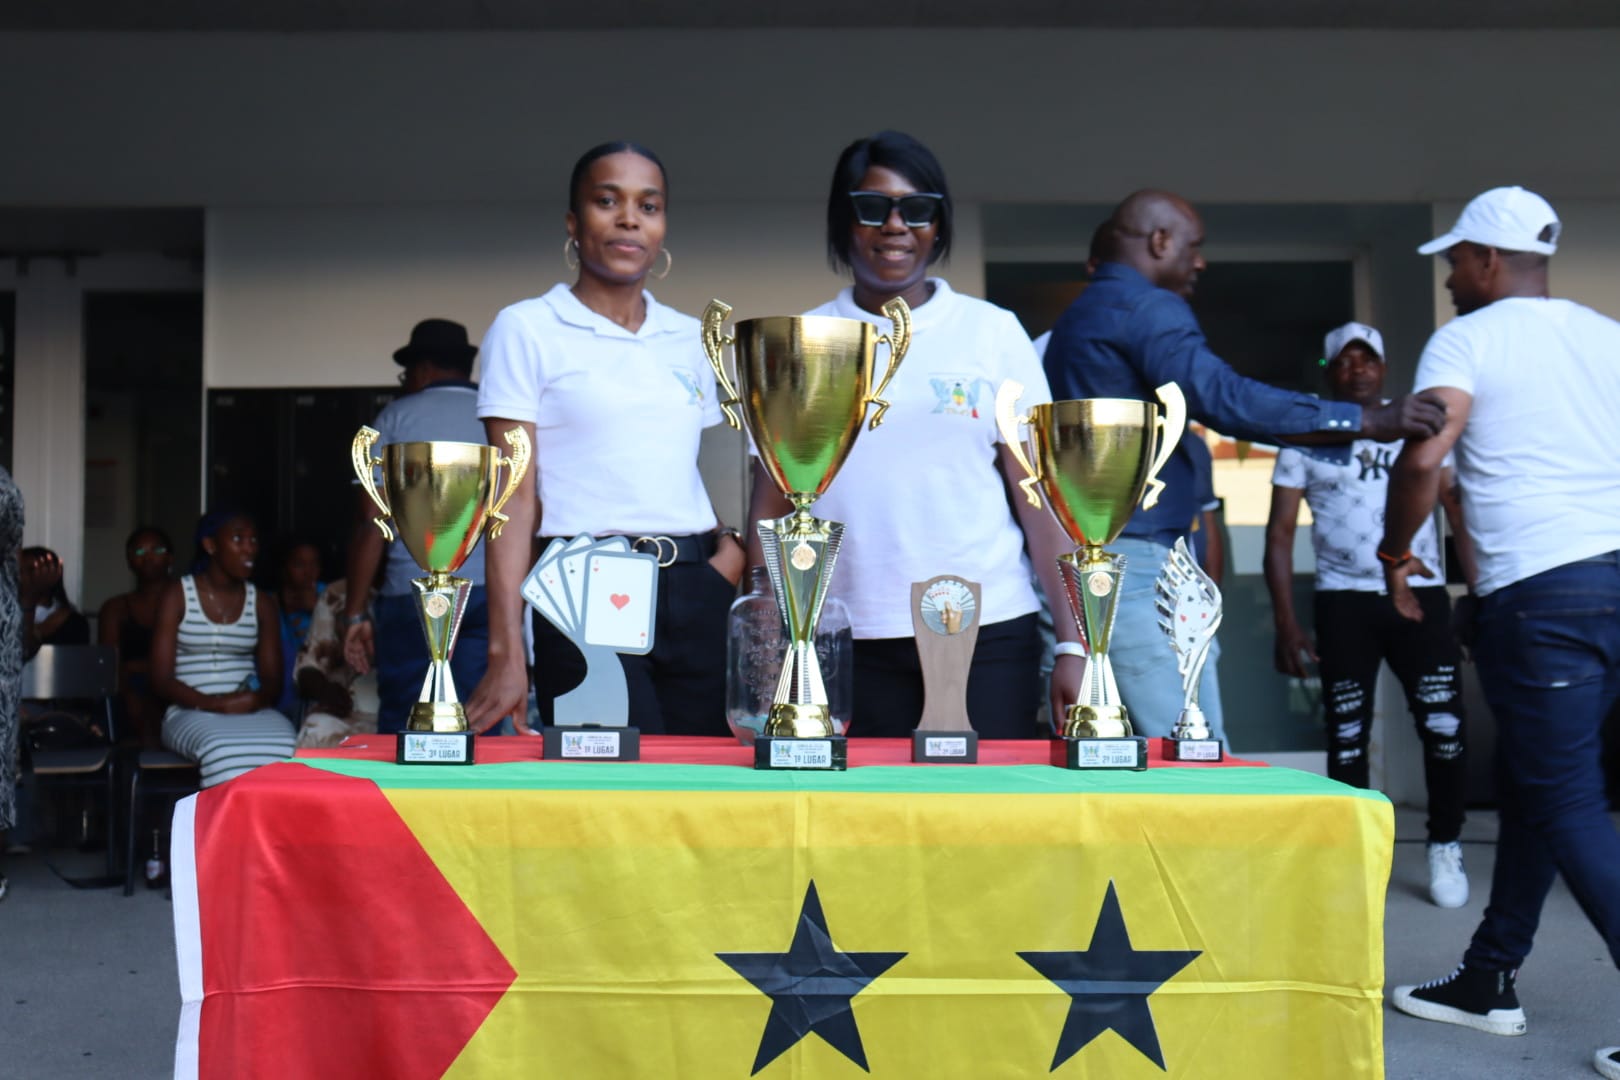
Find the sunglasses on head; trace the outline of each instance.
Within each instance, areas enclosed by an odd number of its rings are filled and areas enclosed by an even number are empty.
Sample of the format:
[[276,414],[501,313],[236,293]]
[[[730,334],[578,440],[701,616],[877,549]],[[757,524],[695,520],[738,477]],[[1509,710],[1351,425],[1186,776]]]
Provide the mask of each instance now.
[[858,191],[849,193],[857,224],[870,227],[882,227],[897,207],[902,223],[909,228],[918,228],[933,225],[940,216],[944,196],[937,193],[915,193],[899,196],[891,196],[883,193]]

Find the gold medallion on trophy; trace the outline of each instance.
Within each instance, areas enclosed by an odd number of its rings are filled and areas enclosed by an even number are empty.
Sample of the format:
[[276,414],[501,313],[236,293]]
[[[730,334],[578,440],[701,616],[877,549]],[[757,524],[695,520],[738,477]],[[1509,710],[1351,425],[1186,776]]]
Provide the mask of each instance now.
[[[881,397],[905,354],[910,336],[910,311],[898,297],[882,307],[893,325],[888,335],[864,320],[816,316],[755,318],[738,322],[729,338],[722,328],[732,308],[715,299],[702,316],[702,342],[724,397],[720,405],[733,428],[745,426],[764,469],[795,509],[787,516],[758,524],[768,572],[790,638],[780,680],[763,735],[755,740],[755,768],[844,769],[848,744],[835,734],[815,647],[815,634],[845,525],[812,516],[810,506],[831,484],[863,427],[877,428],[889,404]],[[734,345],[736,380],[726,374],[721,349]],[[880,378],[875,356],[878,344],[889,346],[888,363]],[[878,407],[868,422],[868,405]]]
[[[1019,484],[1032,506],[1041,506],[1044,492],[1047,506],[1079,550],[1059,557],[1059,567],[1088,658],[1078,701],[1068,709],[1053,760],[1068,767],[1145,768],[1146,740],[1135,737],[1113,676],[1108,651],[1126,560],[1103,549],[1121,533],[1139,503],[1151,509],[1165,485],[1156,477],[1181,437],[1186,415],[1184,397],[1173,382],[1156,389],[1164,414],[1151,402],[1123,399],[1067,400],[1038,405],[1022,417],[1016,411],[1023,386],[1011,380],[1001,385],[996,398],[997,423],[1003,439],[1027,475]],[[1029,428],[1028,445],[1019,427]]]
[[[379,459],[371,455],[380,432],[363,426],[353,440],[351,451],[353,471],[382,514],[374,520],[388,540],[395,538],[387,522],[392,517],[401,541],[428,577],[412,580],[431,659],[419,700],[412,708],[406,731],[399,733],[396,760],[401,763],[468,764],[473,762],[473,743],[462,704],[457,697],[449,662],[473,582],[454,576],[486,533],[496,539],[507,519],[500,511],[527,473],[531,450],[527,433],[519,427],[506,432],[509,454],[489,445],[441,441],[396,443],[385,446]],[[500,468],[508,469],[506,487],[496,496]],[[372,470],[382,466],[381,492]]]

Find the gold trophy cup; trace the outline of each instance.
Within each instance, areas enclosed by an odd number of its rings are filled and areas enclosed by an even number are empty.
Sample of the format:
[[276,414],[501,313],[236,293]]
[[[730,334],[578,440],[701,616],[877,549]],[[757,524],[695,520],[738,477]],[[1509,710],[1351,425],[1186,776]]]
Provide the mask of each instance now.
[[[864,423],[877,428],[889,404],[881,397],[905,355],[910,335],[910,311],[899,297],[882,308],[894,326],[887,335],[865,320],[813,316],[759,318],[737,322],[731,338],[722,329],[732,308],[715,299],[702,316],[702,342],[725,397],[720,404],[732,428],[746,427],[763,467],[794,508],[792,514],[757,525],[767,567],[788,635],[788,650],[763,735],[755,740],[756,768],[844,768],[846,742],[835,734],[814,643],[816,630],[845,525],[812,516],[810,506],[828,487],[846,459]],[[734,345],[736,378],[728,377],[722,359],[722,348]],[[879,378],[875,351],[880,342],[889,346],[888,364]],[[867,422],[868,405],[878,407]]]
[[[396,760],[403,763],[471,764],[474,756],[464,708],[457,697],[449,663],[473,582],[454,576],[486,533],[495,540],[508,518],[499,512],[527,473],[531,450],[527,434],[521,427],[506,432],[509,454],[489,445],[442,441],[393,443],[383,448],[381,458],[371,456],[379,431],[362,426],[352,442],[352,464],[357,477],[382,514],[374,520],[388,540],[395,538],[386,520],[391,517],[406,548],[429,576],[412,580],[431,659],[419,700],[412,708],[406,731],[400,734]],[[506,487],[497,495],[497,478],[503,465],[508,471]],[[382,466],[382,493],[378,489],[372,467]]]
[[[1042,491],[1052,513],[1079,550],[1059,557],[1060,573],[1088,655],[1078,702],[1068,708],[1060,734],[1085,745],[1061,747],[1067,766],[1142,768],[1146,762],[1145,740],[1135,738],[1107,656],[1126,559],[1103,550],[1121,533],[1139,502],[1151,509],[1165,485],[1156,477],[1181,437],[1186,415],[1184,399],[1176,383],[1168,383],[1156,389],[1164,414],[1151,402],[1123,399],[1066,400],[1035,406],[1025,417],[1016,413],[1022,385],[1009,381],[1001,385],[995,403],[1000,434],[1028,476],[1019,483],[1032,506],[1040,507]],[[1030,428],[1029,454],[1019,426]],[[1106,740],[1130,740],[1110,746]]]

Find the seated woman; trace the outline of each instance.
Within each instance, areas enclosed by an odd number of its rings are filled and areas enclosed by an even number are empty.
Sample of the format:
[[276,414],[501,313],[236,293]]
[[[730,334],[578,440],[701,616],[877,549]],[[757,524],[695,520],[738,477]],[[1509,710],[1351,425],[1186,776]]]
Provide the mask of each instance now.
[[342,635],[338,629],[343,625],[346,600],[346,581],[340,580],[326,588],[313,613],[304,644],[293,667],[298,696],[309,705],[298,734],[298,747],[324,747],[336,745],[349,735],[376,733],[379,707],[376,670],[360,675],[345,660]]
[[291,722],[273,707],[283,683],[278,609],[274,597],[260,594],[250,582],[258,547],[257,529],[244,514],[217,510],[200,520],[196,535],[199,554],[192,573],[167,587],[160,600],[150,659],[152,687],[159,697],[171,702],[162,723],[162,745],[199,763],[203,788],[229,780],[257,766],[290,757],[296,740]]
[[173,545],[164,531],[150,526],[137,528],[126,541],[126,561],[137,582],[134,591],[109,598],[100,609],[97,626],[99,645],[117,647],[119,660],[119,696],[129,731],[144,749],[159,746],[159,732],[164,706],[150,691],[150,652],[160,598],[171,583]]
[[[88,619],[71,603],[60,580],[58,580],[46,601],[35,606],[34,623],[37,640],[43,645],[86,645],[90,643],[90,630]],[[23,548],[21,555],[25,559],[47,559],[60,561],[54,552],[44,547]]]
[[[1030,507],[1015,484],[1024,474],[1002,441],[993,415],[997,388],[1009,378],[1023,384],[1022,408],[1051,399],[1047,382],[1031,343],[1012,313],[952,289],[928,270],[950,251],[954,212],[943,168],[929,149],[907,134],[887,131],[848,145],[836,163],[827,206],[827,248],[833,265],[852,274],[853,284],[808,314],[868,320],[888,328],[882,305],[902,296],[913,312],[911,345],[885,395],[892,405],[878,429],[861,433],[831,489],[813,505],[816,516],[848,523],[830,591],[848,605],[854,627],[854,707],[850,735],[908,737],[922,714],[924,690],[910,607],[911,584],[941,574],[958,575],[981,584],[980,630],[967,679],[967,710],[974,728],[985,738],[1035,738],[1039,685],[1038,600],[1030,579],[1037,576],[1055,611],[1067,611],[1055,556],[1072,548],[1048,511]],[[792,508],[756,461],[750,524],[788,514]],[[1053,698],[1073,702],[1083,669],[1077,656],[1061,655],[1053,672]],[[1069,641],[1079,635],[1072,619],[1058,620],[1059,635]],[[755,566],[764,558],[757,541],[749,549]]]

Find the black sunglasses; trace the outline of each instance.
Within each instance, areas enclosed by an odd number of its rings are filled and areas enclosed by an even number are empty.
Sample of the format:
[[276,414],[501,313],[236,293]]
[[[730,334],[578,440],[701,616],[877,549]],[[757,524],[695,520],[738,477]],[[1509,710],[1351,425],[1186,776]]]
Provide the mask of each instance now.
[[892,196],[875,192],[856,191],[849,193],[857,224],[870,227],[882,227],[897,207],[902,223],[909,228],[921,228],[934,224],[940,217],[944,196],[937,193],[915,193],[899,196]]

